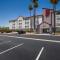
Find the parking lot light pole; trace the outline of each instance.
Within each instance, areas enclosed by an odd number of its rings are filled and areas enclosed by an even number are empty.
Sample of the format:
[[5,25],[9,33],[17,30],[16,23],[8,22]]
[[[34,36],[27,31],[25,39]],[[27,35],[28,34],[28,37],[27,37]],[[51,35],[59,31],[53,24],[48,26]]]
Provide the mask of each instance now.
[[54,34],[55,36],[56,28],[56,21],[55,16],[56,18],[55,14],[56,8],[56,4],[53,4],[53,8],[54,20]]
[[56,6],[59,1],[60,0],[51,0],[49,1],[53,4],[53,8],[54,20],[54,26],[53,31],[55,36],[56,29],[56,25],[55,16]]

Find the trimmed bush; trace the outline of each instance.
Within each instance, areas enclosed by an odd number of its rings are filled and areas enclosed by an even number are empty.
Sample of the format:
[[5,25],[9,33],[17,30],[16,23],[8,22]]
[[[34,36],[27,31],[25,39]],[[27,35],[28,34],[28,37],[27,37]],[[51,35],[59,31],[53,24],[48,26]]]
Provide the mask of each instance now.
[[1,29],[0,32],[3,33],[5,32],[8,33],[12,32],[12,30],[6,29]]

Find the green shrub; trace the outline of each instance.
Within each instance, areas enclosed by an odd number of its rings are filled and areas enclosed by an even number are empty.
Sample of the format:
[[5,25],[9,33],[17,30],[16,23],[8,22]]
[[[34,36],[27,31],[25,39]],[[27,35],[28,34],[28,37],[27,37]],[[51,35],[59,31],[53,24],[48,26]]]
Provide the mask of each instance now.
[[12,30],[6,29],[1,29],[0,32],[3,33],[5,32],[8,33],[12,32]]
[[8,33],[12,32],[12,30],[5,30],[6,33]]

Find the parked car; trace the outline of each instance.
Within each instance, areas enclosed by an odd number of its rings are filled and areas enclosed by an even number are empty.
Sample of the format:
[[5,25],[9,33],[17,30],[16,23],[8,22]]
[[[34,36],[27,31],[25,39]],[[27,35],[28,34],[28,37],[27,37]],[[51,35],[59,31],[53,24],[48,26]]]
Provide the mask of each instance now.
[[22,30],[18,31],[18,34],[25,34],[26,32]]

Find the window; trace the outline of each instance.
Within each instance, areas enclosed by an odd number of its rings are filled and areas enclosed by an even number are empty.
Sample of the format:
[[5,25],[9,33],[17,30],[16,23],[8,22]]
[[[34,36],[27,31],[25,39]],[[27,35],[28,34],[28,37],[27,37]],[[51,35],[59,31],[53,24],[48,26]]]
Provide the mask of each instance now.
[[57,20],[60,20],[60,18],[57,18]]
[[19,23],[19,29],[22,28],[22,23]]
[[12,27],[15,28],[15,24],[12,24]]
[[60,18],[57,18],[56,23],[60,23]]
[[19,22],[22,22],[22,20],[19,20]]
[[22,25],[22,23],[19,23],[19,25]]
[[15,25],[14,23],[13,25]]
[[25,24],[29,24],[29,21],[25,21]]
[[58,23],[55,25],[60,26],[60,24]]
[[29,28],[29,26],[25,26],[25,28]]
[[12,26],[12,29],[15,29],[15,26]]

